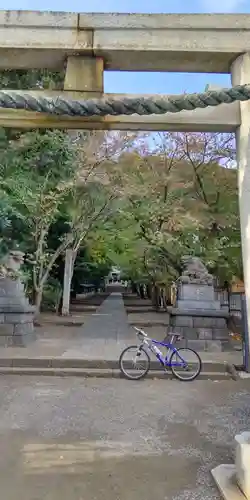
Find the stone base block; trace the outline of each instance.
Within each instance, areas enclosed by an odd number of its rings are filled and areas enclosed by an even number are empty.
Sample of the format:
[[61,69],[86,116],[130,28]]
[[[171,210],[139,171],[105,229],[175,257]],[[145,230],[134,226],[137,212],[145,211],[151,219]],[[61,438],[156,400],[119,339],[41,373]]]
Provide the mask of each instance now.
[[226,318],[221,316],[224,314],[220,311],[216,311],[213,317],[211,309],[208,316],[206,316],[207,311],[205,311],[199,315],[186,312],[185,314],[179,314],[180,310],[176,309],[174,314],[171,314],[169,331],[173,331],[174,333],[178,333],[184,338],[182,342],[183,346],[193,348],[196,350],[202,350],[214,352],[224,350],[230,350],[230,342],[226,322]]
[[237,481],[242,491],[247,499],[250,500],[250,432],[244,432],[235,436],[235,457],[236,475]]
[[0,335],[0,347],[25,347],[28,345],[36,339],[36,335],[33,333],[34,334],[21,335],[17,335],[13,336],[9,335],[9,336],[4,335]]
[[209,328],[216,329],[221,329],[226,328],[226,322],[225,318],[213,317],[199,316],[201,317],[193,317],[193,326],[196,328],[202,328],[211,329]]
[[186,338],[185,338],[178,342],[178,347],[186,347],[192,349],[196,351],[219,352],[221,352],[223,349],[221,341],[200,340],[190,340]]
[[212,285],[202,284],[198,284],[194,283],[184,284],[183,283],[178,285],[178,298],[182,300],[203,301],[214,301],[215,296],[214,292],[214,288]]
[[35,308],[29,304],[28,298],[25,295],[23,283],[18,279],[13,279],[9,277],[0,278],[0,346],[26,346],[31,341],[35,339],[33,320],[34,316]]
[[192,316],[188,316],[182,315],[184,316],[172,316],[171,319],[171,325],[175,327],[186,327],[193,328],[193,320]]
[[34,311],[31,307],[29,311],[5,313],[4,316],[4,322],[0,323],[0,347],[21,346],[25,346],[27,345],[36,338],[34,328],[33,319]]
[[216,484],[224,500],[246,500],[246,499],[242,492],[237,484],[235,477],[236,469],[234,465],[228,464],[222,464],[211,470],[211,473]]
[[177,300],[177,308],[184,309],[189,309],[208,310],[220,310],[220,302],[218,301],[209,301],[181,300]]

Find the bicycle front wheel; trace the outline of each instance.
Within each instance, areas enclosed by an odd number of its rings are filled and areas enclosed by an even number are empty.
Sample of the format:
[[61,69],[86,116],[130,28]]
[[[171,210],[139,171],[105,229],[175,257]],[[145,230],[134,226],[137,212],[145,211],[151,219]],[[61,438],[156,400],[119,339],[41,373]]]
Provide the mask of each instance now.
[[119,367],[123,375],[128,379],[133,380],[137,380],[141,379],[146,376],[150,368],[150,358],[148,354],[143,347],[139,347],[134,345],[126,348],[121,354],[119,360]]
[[180,348],[172,352],[169,362],[172,373],[176,378],[182,381],[191,381],[198,377],[201,371],[202,367],[202,362],[200,357],[197,352],[191,349],[187,348]]

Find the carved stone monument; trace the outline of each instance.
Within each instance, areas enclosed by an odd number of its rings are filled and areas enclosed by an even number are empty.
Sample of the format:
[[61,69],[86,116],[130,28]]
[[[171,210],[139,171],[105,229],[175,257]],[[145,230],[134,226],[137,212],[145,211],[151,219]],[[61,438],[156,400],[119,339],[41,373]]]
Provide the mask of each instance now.
[[208,271],[203,263],[197,257],[189,256],[184,256],[182,259],[183,272],[177,281],[177,307],[183,309],[212,309],[220,310],[220,303],[215,300],[213,277]]
[[26,345],[35,338],[33,321],[35,308],[29,304],[27,297],[25,296],[24,287],[18,275],[18,272],[23,261],[23,253],[19,251],[11,251],[2,263],[3,265],[0,277],[0,346],[24,346]]
[[171,310],[171,315],[170,322],[172,330],[183,336],[183,345],[199,350],[217,351],[228,348],[229,344],[229,339],[226,321],[229,315],[227,311],[221,309],[220,302],[215,299],[215,294],[213,281],[213,277],[199,258],[191,256],[184,256],[182,259],[182,273],[177,282],[177,296],[176,307]]

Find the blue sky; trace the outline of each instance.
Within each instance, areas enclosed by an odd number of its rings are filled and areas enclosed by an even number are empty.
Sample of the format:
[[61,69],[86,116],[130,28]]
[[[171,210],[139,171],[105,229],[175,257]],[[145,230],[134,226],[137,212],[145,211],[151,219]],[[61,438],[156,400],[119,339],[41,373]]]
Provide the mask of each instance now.
[[[125,12],[166,13],[213,13],[217,12],[232,13],[250,13],[250,0],[69,0],[27,0],[0,0],[0,9],[27,10],[44,10],[63,11],[86,12]],[[223,86],[230,86],[230,79],[228,75],[198,74],[155,73],[117,73],[107,72],[105,75],[105,92],[132,93],[177,93],[203,91],[207,83],[217,84]]]

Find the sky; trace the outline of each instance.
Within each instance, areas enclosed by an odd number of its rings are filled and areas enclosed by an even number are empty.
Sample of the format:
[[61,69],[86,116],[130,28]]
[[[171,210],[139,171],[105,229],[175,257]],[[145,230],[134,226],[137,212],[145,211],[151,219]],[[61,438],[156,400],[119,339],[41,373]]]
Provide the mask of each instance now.
[[[87,13],[88,12],[112,12],[135,13],[250,13],[250,0],[69,0],[0,0],[0,10],[35,10],[66,11]],[[149,93],[178,94],[184,92],[199,92],[204,90],[207,84],[214,84],[227,87],[231,85],[229,75],[207,74],[163,73],[105,72],[104,88],[105,92],[116,93],[139,93],[144,94]]]

